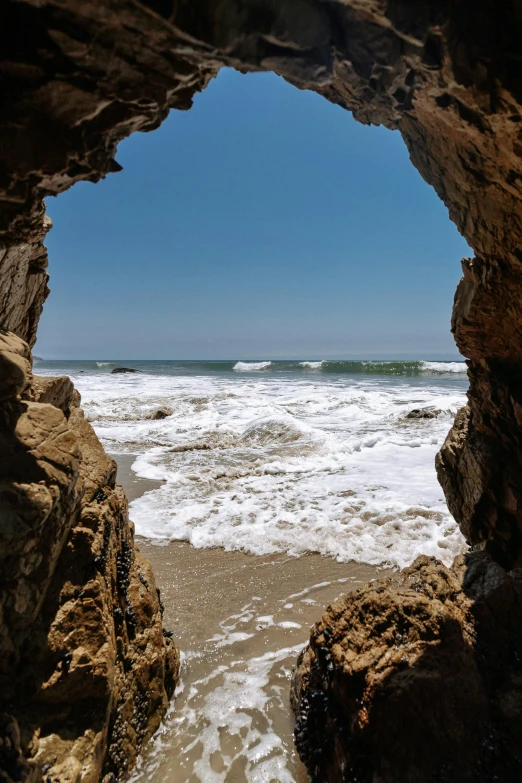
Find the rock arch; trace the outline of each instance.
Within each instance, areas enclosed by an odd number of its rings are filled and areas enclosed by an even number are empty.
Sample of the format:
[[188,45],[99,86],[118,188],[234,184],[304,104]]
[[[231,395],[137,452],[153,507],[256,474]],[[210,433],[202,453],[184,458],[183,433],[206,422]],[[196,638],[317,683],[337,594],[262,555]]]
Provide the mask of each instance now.
[[[0,297],[1,355],[2,520],[0,530],[0,679],[12,717],[3,717],[2,732],[11,738],[10,775],[39,775],[18,749],[17,719],[23,717],[21,744],[25,755],[47,764],[51,753],[54,779],[97,780],[102,772],[118,774],[153,729],[176,674],[176,656],[170,641],[161,634],[161,608],[148,567],[134,552],[124,499],[114,483],[114,469],[81,414],[75,392],[63,379],[46,385],[32,379],[30,350],[47,290],[44,196],[57,194],[83,178],[93,181],[119,169],[114,157],[118,141],[135,130],[154,130],[172,108],[190,109],[192,97],[225,65],[244,70],[273,70],[300,89],[312,89],[353,112],[357,120],[400,130],[419,173],[434,187],[476,255],[463,261],[463,275],[455,299],[452,328],[458,347],[469,360],[469,406],[461,412],[437,460],[437,470],[451,510],[481,561],[474,571],[468,563],[459,567],[505,587],[501,628],[519,621],[506,608],[518,593],[506,572],[519,566],[522,554],[522,391],[522,345],[520,338],[522,291],[522,73],[520,62],[522,11],[518,2],[409,0],[101,0],[11,0],[0,7],[2,113],[0,119]],[[65,721],[64,700],[88,687],[96,697],[89,707],[98,718],[69,730],[68,738],[54,742],[50,726]],[[485,594],[473,582],[472,601],[457,622],[473,624]],[[101,628],[97,647],[80,630],[92,621]],[[335,780],[312,760],[308,768],[321,779]],[[295,694],[296,706],[307,686],[305,671]],[[155,650],[152,663],[143,659],[144,646]],[[453,574],[459,585],[452,587],[453,603],[464,582]],[[143,694],[153,688],[153,705],[146,706]],[[432,578],[423,564],[423,585]],[[97,658],[102,640],[107,654]],[[491,701],[488,684],[481,697]]]

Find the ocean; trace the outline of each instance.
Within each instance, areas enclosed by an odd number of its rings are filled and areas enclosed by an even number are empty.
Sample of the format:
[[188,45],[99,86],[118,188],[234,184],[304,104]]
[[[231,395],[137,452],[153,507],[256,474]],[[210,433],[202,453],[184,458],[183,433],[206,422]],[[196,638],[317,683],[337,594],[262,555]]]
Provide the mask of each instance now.
[[[82,396],[83,409],[105,447],[110,453],[135,455],[133,469],[138,476],[164,482],[131,503],[130,510],[138,535],[159,541],[187,541],[195,548],[219,547],[257,555],[318,553],[338,560],[396,567],[408,566],[419,554],[433,555],[448,564],[466,545],[447,507],[435,474],[434,460],[458,408],[466,402],[467,376],[464,362],[398,361],[130,361],[36,361],[35,373],[52,375],[69,374]],[[406,418],[413,409],[440,411],[435,418]],[[115,366],[129,366],[140,371],[134,374],[110,374]],[[162,419],[150,418],[160,409],[168,415]]]
[[[340,594],[411,563],[419,554],[433,555],[448,564],[466,545],[446,506],[435,475],[434,460],[459,407],[466,402],[467,379],[464,362],[234,361],[226,362],[138,361],[37,362],[35,373],[71,376],[81,394],[84,410],[106,449],[119,459],[119,477],[138,496],[129,504],[141,551],[151,560],[165,609],[164,623],[173,633],[182,655],[181,681],[165,721],[141,757],[129,783],[306,783],[309,779],[292,743],[294,722],[288,699],[291,670],[322,610]],[[123,365],[138,368],[139,374],[110,374],[113,367]],[[432,418],[407,418],[417,408],[439,413]],[[130,482],[124,468],[130,463],[135,473]],[[166,418],[152,418],[161,409]]]

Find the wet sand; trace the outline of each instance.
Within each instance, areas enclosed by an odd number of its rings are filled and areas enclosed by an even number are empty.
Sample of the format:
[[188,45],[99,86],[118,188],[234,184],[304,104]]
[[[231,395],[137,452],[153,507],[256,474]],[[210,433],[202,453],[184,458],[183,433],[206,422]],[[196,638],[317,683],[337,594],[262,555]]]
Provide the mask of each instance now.
[[[306,783],[307,775],[292,746],[293,718],[288,699],[291,670],[300,650],[307,642],[310,626],[319,619],[325,607],[343,592],[386,573],[371,566],[354,563],[340,563],[316,554],[297,558],[281,554],[260,557],[217,549],[196,549],[185,542],[155,542],[138,537],[138,547],[151,561],[165,608],[164,621],[182,651],[182,683],[162,729],[150,744],[132,781],[136,783],[262,783]],[[133,455],[113,455],[118,463],[118,478],[130,500],[157,487],[161,482],[138,479],[131,470]]]
[[116,454],[112,453],[111,455],[116,461],[118,466],[117,475],[117,481],[124,489],[129,502],[160,486],[164,482],[150,479],[139,478],[132,470],[132,465],[136,459],[136,455],[130,454]]

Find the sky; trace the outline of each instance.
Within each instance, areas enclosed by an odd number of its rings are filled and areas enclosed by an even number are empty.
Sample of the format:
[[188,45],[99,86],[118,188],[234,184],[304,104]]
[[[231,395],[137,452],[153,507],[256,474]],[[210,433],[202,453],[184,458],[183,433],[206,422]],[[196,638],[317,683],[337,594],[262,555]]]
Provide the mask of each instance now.
[[44,307],[35,354],[44,358],[139,359],[360,358],[456,358],[458,354],[449,329],[454,290],[461,275],[460,258],[472,253],[448,217],[446,208],[410,163],[407,150],[398,132],[356,124],[350,113],[311,92],[298,90],[273,74],[242,74],[224,69],[195,100],[189,112],[172,111],[161,127],[152,133],[136,133],[119,145],[116,158],[124,170],[96,184],[81,182],[57,198],[47,198],[47,210],[55,225],[47,238],[51,293]]

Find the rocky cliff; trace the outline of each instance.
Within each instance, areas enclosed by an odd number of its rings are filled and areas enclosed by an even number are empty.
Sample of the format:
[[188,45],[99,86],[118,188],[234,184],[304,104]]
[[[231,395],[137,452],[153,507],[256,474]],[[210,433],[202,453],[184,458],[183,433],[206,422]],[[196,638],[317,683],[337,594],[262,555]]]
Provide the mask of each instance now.
[[310,644],[300,656],[293,679],[292,701],[297,717],[295,735],[297,747],[313,781],[372,783],[482,783],[522,779],[522,660],[522,570],[508,573],[483,551],[459,558],[450,570],[432,558],[420,558],[395,579],[380,580],[333,603],[312,630]]
[[[8,694],[15,670],[27,672],[30,703],[19,738],[12,718],[3,717],[5,763],[20,769],[26,764],[17,750],[41,760],[46,737],[62,736],[64,763],[77,763],[82,751],[95,760],[87,770],[118,769],[114,742],[126,742],[123,715],[140,714],[138,683],[150,682],[157,706],[164,703],[164,680],[168,665],[152,580],[136,555],[126,517],[125,502],[114,483],[114,469],[62,385],[40,402],[30,378],[30,351],[47,288],[43,197],[58,194],[81,179],[94,181],[120,168],[114,158],[118,141],[133,131],[155,129],[171,108],[190,108],[192,98],[223,65],[248,70],[272,70],[300,88],[312,89],[353,112],[357,120],[399,130],[408,146],[412,162],[440,196],[476,256],[463,262],[463,277],[456,296],[452,326],[458,346],[469,361],[469,405],[459,416],[436,465],[450,508],[470,541],[504,584],[512,584],[522,557],[521,405],[522,219],[522,70],[520,66],[522,11],[517,0],[418,0],[165,0],[8,0],[0,5],[1,141],[0,192],[0,326],[16,335],[4,335],[1,435],[5,443],[2,470],[4,512],[1,520],[2,572],[1,665]],[[445,578],[453,584],[451,600],[421,585],[431,578],[428,566],[419,568],[419,635],[410,642],[441,651],[440,666],[449,666],[446,631],[450,626],[461,639],[462,661],[476,661],[474,605],[490,606],[480,591],[466,589],[467,561]],[[349,766],[353,711],[338,707],[329,728],[339,735],[339,766],[318,765],[316,779],[354,779]],[[97,701],[84,725],[69,732],[67,710],[61,694],[81,676],[89,678]],[[359,605],[360,623],[367,616],[375,640],[395,626],[387,607],[405,603],[393,585],[382,585],[381,621],[374,621],[370,604]],[[490,678],[468,710],[488,710],[504,681],[479,664],[477,678]],[[516,591],[503,589],[497,610],[504,633],[516,633]],[[409,746],[403,780],[418,780],[425,748],[403,735]],[[485,657],[492,656],[500,626],[483,623],[480,647]],[[449,702],[444,701],[429,730],[443,731]],[[131,720],[138,737],[147,736],[149,715]],[[374,780],[396,780],[384,756]],[[327,613],[324,620],[343,649],[339,621]],[[75,633],[65,639],[62,622],[69,611],[75,618]],[[422,668],[415,650],[406,649],[407,670]],[[342,654],[332,653],[325,666],[344,669]],[[304,669],[294,693],[302,701],[307,688]],[[368,712],[370,732],[383,730],[373,709]],[[9,702],[18,716],[22,689]],[[316,660],[313,639],[303,662]],[[348,606],[345,630],[347,641],[353,619]],[[300,746],[310,757],[312,733],[305,744]],[[434,607],[449,621],[440,626]],[[372,739],[368,746],[378,755],[380,745]],[[322,686],[329,699],[329,679]]]
[[177,678],[179,658],[171,639],[163,634],[161,604],[149,563],[136,551],[124,493],[115,483],[116,463],[107,456],[79,406],[79,396],[68,378],[33,378],[30,371],[30,350],[21,339],[10,333],[0,334],[1,503],[0,549],[0,781],[41,780],[42,770],[46,781],[97,782],[107,773],[107,781],[123,775],[158,725]]

